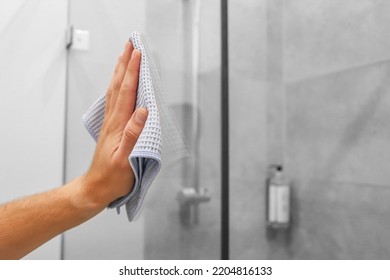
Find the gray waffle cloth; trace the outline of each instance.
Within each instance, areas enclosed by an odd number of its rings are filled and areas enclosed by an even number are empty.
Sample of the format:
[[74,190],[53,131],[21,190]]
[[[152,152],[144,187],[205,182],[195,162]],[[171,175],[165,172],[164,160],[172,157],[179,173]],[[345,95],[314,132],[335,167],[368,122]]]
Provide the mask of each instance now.
[[[140,50],[142,54],[139,76],[139,80],[136,104],[136,108],[142,107],[147,108],[149,114],[144,128],[134,148],[129,157],[129,160],[135,176],[135,183],[130,193],[110,203],[109,208],[117,208],[118,212],[121,206],[125,205],[127,214],[129,221],[133,221],[141,207],[143,201],[149,187],[152,183],[161,168],[162,162],[162,131],[160,121],[159,109],[157,105],[155,93],[156,84],[153,86],[152,76],[148,54],[141,39],[141,35],[137,32],[133,32],[130,37],[130,40],[133,44],[134,48]],[[83,116],[83,122],[90,135],[97,141],[104,118],[105,108],[105,96],[102,96],[91,106]]]

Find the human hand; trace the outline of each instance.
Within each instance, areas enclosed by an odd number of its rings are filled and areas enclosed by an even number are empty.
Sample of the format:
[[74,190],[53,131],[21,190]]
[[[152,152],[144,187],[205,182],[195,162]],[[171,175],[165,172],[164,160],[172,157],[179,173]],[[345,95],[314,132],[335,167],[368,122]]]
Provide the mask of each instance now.
[[136,143],[138,138],[141,133],[146,121],[149,112],[144,108],[140,108],[134,111],[136,99],[141,55],[139,51],[134,49],[132,43],[128,42],[125,46],[125,49],[119,58],[111,81],[106,94],[106,99],[105,116],[92,163],[87,173],[83,177],[82,190],[82,196],[87,200],[83,202],[98,208],[103,208],[116,199],[130,192],[134,183],[134,175],[129,162],[128,158]]

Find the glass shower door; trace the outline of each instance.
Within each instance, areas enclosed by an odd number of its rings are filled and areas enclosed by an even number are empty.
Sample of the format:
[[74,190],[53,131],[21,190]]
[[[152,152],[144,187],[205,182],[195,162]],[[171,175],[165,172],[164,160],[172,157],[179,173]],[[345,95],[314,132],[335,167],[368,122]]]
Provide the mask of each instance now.
[[130,224],[124,214],[118,217],[115,210],[107,210],[81,226],[67,232],[64,237],[63,255],[65,259],[220,259],[220,253],[220,65],[220,1],[179,0],[150,1],[70,0],[70,23],[74,28],[88,31],[90,35],[90,49],[85,51],[71,49],[69,53],[68,80],[66,176],[68,180],[85,172],[92,158],[94,144],[82,126],[80,117],[95,99],[105,92],[111,75],[116,58],[120,52],[125,39],[135,30],[147,33],[150,39],[157,62],[161,70],[163,83],[165,88],[164,101],[177,125],[187,146],[187,152],[180,158],[163,161],[162,169],[151,187],[145,200],[142,214],[136,222]]
[[149,201],[144,212],[145,216],[145,259],[220,259],[220,142],[220,49],[219,1],[207,1],[193,0],[191,1],[149,1],[146,10],[146,31],[155,42],[165,78],[167,104],[182,131],[189,151],[188,156],[164,165],[160,175],[149,195]]

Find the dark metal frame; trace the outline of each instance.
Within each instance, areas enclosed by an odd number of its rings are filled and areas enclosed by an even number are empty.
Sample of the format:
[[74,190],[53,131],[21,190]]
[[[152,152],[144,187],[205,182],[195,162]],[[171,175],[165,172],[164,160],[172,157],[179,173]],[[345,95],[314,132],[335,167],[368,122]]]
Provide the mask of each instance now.
[[229,260],[229,97],[229,79],[228,56],[228,0],[221,0],[221,260]]

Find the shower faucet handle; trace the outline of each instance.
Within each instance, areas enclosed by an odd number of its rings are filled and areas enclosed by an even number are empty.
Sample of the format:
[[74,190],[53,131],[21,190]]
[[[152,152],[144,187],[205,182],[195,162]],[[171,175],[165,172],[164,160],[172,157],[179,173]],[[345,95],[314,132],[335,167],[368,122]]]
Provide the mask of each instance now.
[[178,193],[177,198],[180,207],[179,214],[182,225],[189,227],[194,224],[198,224],[198,207],[199,203],[207,202],[211,200],[211,197],[209,196],[206,188],[202,188],[198,190],[194,188],[182,188]]
[[196,189],[192,188],[183,188],[178,192],[177,199],[181,205],[186,204],[195,204],[203,202],[208,202],[212,198],[208,195],[207,190],[206,188],[201,188],[198,192]]

